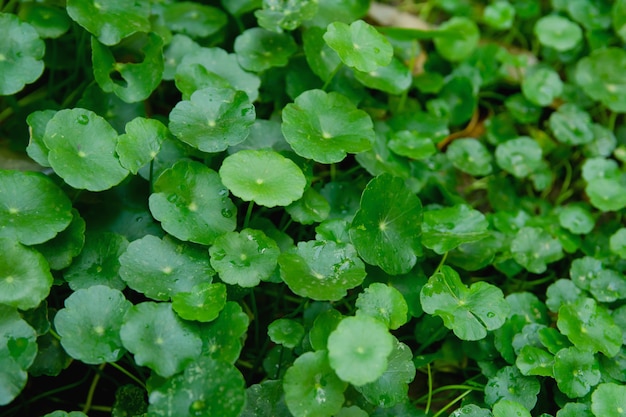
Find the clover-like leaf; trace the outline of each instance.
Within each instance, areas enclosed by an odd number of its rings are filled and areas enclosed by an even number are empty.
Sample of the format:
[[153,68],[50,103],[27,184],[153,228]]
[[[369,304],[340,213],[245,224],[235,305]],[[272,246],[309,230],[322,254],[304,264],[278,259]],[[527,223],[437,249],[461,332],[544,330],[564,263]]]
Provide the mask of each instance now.
[[407,187],[402,179],[386,174],[382,174],[369,182],[362,194],[360,206],[352,222],[350,230],[350,238],[361,256],[366,262],[381,267],[385,272],[395,275],[408,272],[415,264],[417,260],[417,255],[421,254],[421,238],[422,207],[420,199]]
[[343,160],[347,153],[357,153],[370,149],[374,138],[373,124],[369,115],[355,106],[347,97],[335,92],[328,93],[315,89],[306,91],[296,98],[294,103],[287,104],[283,110],[282,131],[287,141],[298,155],[323,163],[334,163]]
[[478,45],[480,37],[480,32],[478,27],[474,21],[466,17],[455,16],[441,25],[438,30],[450,35],[446,36],[435,37],[434,42],[436,48],[440,55],[449,61],[456,62],[461,61],[469,57],[474,51]]
[[296,1],[290,0],[263,0],[262,8],[254,13],[259,25],[265,29],[280,33],[284,30],[291,31],[299,27],[303,22],[312,18],[318,10],[318,1],[312,0],[300,0]]
[[179,242],[170,237],[158,238],[152,235],[147,235],[130,243],[123,254],[119,258],[120,267],[119,274],[129,287],[155,300],[167,301],[176,294],[180,292],[190,292],[194,286],[203,283],[210,283],[215,272],[212,268],[205,250],[185,243]]
[[0,237],[0,272],[0,304],[3,304],[25,310],[37,307],[49,294],[53,281],[49,266],[44,257],[37,251],[21,244],[12,239]]
[[333,332],[328,336],[328,354],[330,365],[341,379],[358,387],[375,381],[382,376],[388,368],[388,359],[394,348],[394,338],[382,322],[366,315],[344,318]]
[[523,376],[515,366],[505,366],[498,371],[494,376],[490,378],[485,388],[485,403],[492,405],[503,399],[517,402],[529,410],[533,409],[537,401],[537,395],[540,390],[540,384],[537,378],[532,376]]
[[45,45],[34,28],[28,22],[22,22],[16,15],[0,12],[0,25],[4,32],[3,40],[0,46],[0,96],[14,94],[23,89],[25,85],[35,81],[42,75],[44,68],[43,58],[45,51]]
[[64,302],[65,308],[58,311],[54,319],[55,327],[61,339],[61,343],[66,352],[72,357],[88,364],[96,364],[108,362],[117,362],[125,352],[119,334],[124,316],[132,304],[128,301],[120,291],[106,286],[95,285],[85,289],[80,289],[70,295]]
[[123,346],[129,351],[134,354],[135,362],[140,365],[147,366],[161,376],[167,378],[181,371],[190,363],[197,359],[201,353],[202,343],[197,328],[179,318],[172,309],[171,303],[142,302],[129,308],[124,318],[120,331],[120,335]]
[[599,362],[593,353],[573,347],[569,347],[561,350],[554,356],[554,377],[560,390],[571,398],[582,397],[588,393],[592,387],[600,382],[601,375]]
[[579,61],[576,67],[576,82],[588,96],[599,101],[613,111],[622,113],[626,111],[626,86],[618,68],[626,64],[626,51],[616,47],[609,47],[594,50],[590,54]]
[[201,322],[210,322],[217,318],[220,312],[224,307],[226,303],[226,286],[221,283],[208,283],[204,282],[196,285],[187,292],[177,292],[172,298],[172,307],[177,314],[182,318],[186,320],[193,320]]
[[590,143],[594,138],[594,134],[592,128],[591,118],[589,114],[575,105],[570,103],[566,103],[550,116],[549,125],[555,136],[560,142],[572,145],[578,145]]
[[516,262],[525,267],[528,271],[539,274],[544,272],[547,268],[547,264],[560,260],[563,256],[562,246],[559,240],[552,237],[549,233],[542,229],[537,227],[524,227],[519,230],[511,243],[511,251]]
[[389,64],[367,72],[355,71],[355,78],[365,86],[371,88],[392,94],[400,94],[407,90],[411,85],[413,79],[410,70],[398,58],[393,58]]
[[410,348],[396,339],[394,342],[394,347],[388,358],[388,365],[387,370],[375,381],[355,388],[371,403],[376,404],[380,407],[389,408],[403,401],[406,397],[409,389],[408,384],[412,382],[415,376],[416,370],[413,361],[413,355]]
[[454,166],[460,170],[474,176],[480,176],[489,175],[492,171],[492,163],[493,157],[482,142],[472,138],[466,138],[461,140],[456,140],[449,145],[446,151],[446,154]]
[[61,110],[54,115],[47,124],[43,140],[49,150],[48,159],[50,165],[63,180],[74,188],[100,191],[108,189],[118,184],[128,175],[128,171],[120,164],[115,152],[118,138],[118,134],[106,120],[89,110],[77,108]]
[[375,70],[379,67],[388,65],[391,62],[393,54],[393,49],[388,40],[373,27],[367,23],[361,20],[357,20],[348,25],[342,22],[334,22],[329,25],[326,32],[323,37],[326,42],[333,50],[337,52],[343,63],[360,71],[366,72],[370,72]]
[[219,273],[221,280],[232,285],[238,285],[242,287],[254,287],[262,280],[267,280],[273,273],[276,267],[280,251],[275,241],[259,230],[246,228],[239,232],[232,232],[226,233],[216,238],[213,245],[209,248],[211,266]]
[[273,67],[283,67],[287,65],[290,56],[296,52],[297,47],[295,42],[290,34],[282,33],[278,33],[261,28],[249,28],[235,39],[234,50],[237,55],[238,61],[243,68],[250,71],[261,72]]
[[626,402],[626,386],[613,383],[601,383],[594,391],[591,397],[591,409],[595,417],[622,417],[624,414],[624,405]]
[[302,197],[306,183],[306,179],[300,168],[292,161],[273,151],[265,150],[242,150],[225,158],[219,171],[223,183],[235,195],[246,201],[253,201],[266,207],[285,206]]
[[[147,34],[141,33],[130,36],[113,47],[108,47],[92,37],[91,45],[94,76],[98,84],[103,91],[108,93],[112,92],[121,99],[129,104],[147,99],[161,82],[164,65],[162,49],[163,44],[162,37],[152,32]],[[117,60],[115,54],[122,50],[128,56],[139,56],[131,60],[122,62]]]
[[14,239],[27,245],[39,244],[51,239],[70,224],[72,217],[70,200],[57,185],[41,173],[0,170],[0,237]]
[[307,415],[313,417],[321,417],[335,415],[341,408],[344,401],[344,392],[348,384],[337,377],[329,363],[328,354],[325,350],[315,352],[307,352],[296,359],[294,363],[286,372],[283,381],[283,387],[285,394],[285,401],[290,411],[295,415]]
[[150,2],[146,0],[141,0],[130,2],[123,0],[108,0],[104,2],[89,0],[68,0],[67,5],[67,12],[71,18],[93,35],[97,37],[99,41],[106,45],[115,45],[122,39],[136,32],[150,32]]
[[444,265],[440,270],[430,277],[427,284],[422,288],[420,296],[422,307],[425,312],[442,318],[445,326],[453,331],[462,340],[481,340],[487,336],[487,331],[494,330],[503,325],[509,312],[510,307],[504,298],[502,291],[498,288],[486,282],[477,282],[468,287],[462,282],[458,273],[453,269]]
[[580,44],[583,39],[583,34],[582,30],[578,25],[567,18],[556,15],[547,15],[539,19],[536,23],[534,29],[535,34],[542,45],[556,50],[561,52],[571,50]]
[[281,254],[278,259],[281,277],[293,292],[303,297],[307,297],[317,300],[326,300],[333,301],[338,300],[346,295],[347,290],[361,284],[366,274],[364,265],[357,255],[355,248],[350,243],[338,244],[332,241],[310,241],[298,243],[297,247]]
[[276,320],[269,324],[268,329],[268,335],[272,341],[277,344],[280,344],[288,348],[294,348],[300,344],[305,333],[304,327],[298,322],[294,320],[285,318],[281,318]]
[[364,314],[380,320],[390,329],[394,330],[405,324],[408,320],[408,306],[402,294],[396,289],[382,283],[373,283],[359,294],[356,303],[357,310],[356,315]]
[[250,320],[248,316],[243,311],[239,304],[231,301],[227,301],[224,307],[220,312],[217,318],[209,323],[204,323],[200,324],[199,332],[202,342],[202,356],[208,356],[234,364],[239,357],[243,346],[243,342]]
[[154,389],[149,396],[149,402],[148,415],[158,417],[176,416],[183,417],[210,417],[214,416],[233,417],[239,416],[245,405],[245,380],[239,371],[232,365],[219,360],[207,357],[203,357],[185,367],[184,372],[169,379],[162,385]]
[[521,137],[501,143],[497,146],[495,154],[497,164],[504,170],[512,174],[518,178],[523,178],[528,176],[539,168],[542,158],[542,149],[536,141],[529,137]]
[[204,38],[212,35],[216,33],[228,23],[227,15],[221,10],[215,7],[209,6],[188,1],[182,1],[180,2],[168,4],[163,12],[163,17],[168,28],[175,32],[183,33],[193,38]]
[[478,211],[465,204],[461,204],[455,206],[426,211],[424,212],[422,228],[422,242],[424,246],[433,250],[438,254],[442,254],[451,250],[464,243],[476,241],[488,236],[487,228],[488,223],[484,215]]
[[167,138],[168,134],[167,128],[159,121],[155,119],[147,119],[139,117],[127,123],[125,128],[126,133],[119,136],[116,151],[119,157],[120,163],[133,174],[137,174],[139,169],[154,159],[160,151],[161,143]]
[[540,67],[528,72],[521,85],[524,96],[534,104],[541,106],[549,106],[555,99],[560,96],[563,90],[563,83],[557,72],[550,68],[544,67]]
[[255,110],[245,93],[228,88],[204,88],[193,93],[189,101],[185,100],[178,103],[171,112],[169,127],[172,133],[182,141],[204,152],[220,152],[243,141],[249,133],[250,127],[255,119]]
[[179,160],[173,166],[162,173],[154,184],[154,192],[149,199],[150,210],[155,218],[160,221],[163,229],[179,239],[209,245],[213,243],[216,238],[224,233],[234,230],[236,225],[236,208],[228,196],[228,190],[222,185],[219,175],[214,171],[198,162],[186,160]]
[[569,204],[571,205],[564,206],[559,213],[559,222],[561,226],[576,234],[586,234],[592,231],[595,225],[595,220],[587,206],[579,204]]

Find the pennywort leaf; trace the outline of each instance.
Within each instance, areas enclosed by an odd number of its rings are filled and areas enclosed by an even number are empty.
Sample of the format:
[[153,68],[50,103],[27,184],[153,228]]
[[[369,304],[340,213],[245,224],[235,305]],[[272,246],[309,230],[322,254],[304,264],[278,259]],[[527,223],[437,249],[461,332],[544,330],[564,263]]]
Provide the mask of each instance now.
[[422,242],[424,246],[433,250],[438,254],[442,254],[451,250],[462,244],[479,240],[487,236],[487,231],[488,223],[483,214],[467,205],[463,204],[457,206],[425,211],[422,226]]
[[434,42],[435,46],[438,52],[446,59],[453,62],[461,61],[469,57],[474,51],[478,44],[480,33],[479,29],[475,22],[465,17],[456,16],[440,25],[438,30],[450,34],[450,36],[435,37]]
[[408,305],[400,292],[396,289],[390,286],[380,283],[372,283],[363,293],[359,294],[356,303],[357,310],[356,315],[362,314],[371,316],[380,320],[387,325],[388,328],[394,330],[406,323],[408,319]]
[[167,25],[172,31],[185,34],[193,38],[204,38],[214,34],[224,27],[227,23],[227,15],[221,10],[215,7],[195,3],[187,1],[168,4],[164,11],[163,16]]
[[172,298],[172,308],[180,317],[186,320],[193,320],[201,322],[210,322],[217,318],[220,312],[224,307],[227,300],[226,295],[226,286],[221,283],[210,283],[205,282],[195,285],[189,292],[178,292]]
[[155,158],[159,152],[163,141],[168,137],[168,133],[167,129],[162,123],[155,119],[147,119],[139,117],[127,123],[125,127],[126,133],[118,137],[118,141],[116,149],[121,165],[135,175],[141,167],[147,164]]
[[556,15],[549,15],[539,19],[535,25],[534,31],[540,42],[544,46],[552,48],[558,51],[566,51],[575,48],[578,44],[582,42],[583,33],[580,27],[575,23],[564,17]]
[[497,146],[495,154],[497,164],[504,170],[519,178],[527,177],[539,168],[542,157],[542,150],[538,143],[529,137],[521,137],[504,142]]
[[511,251],[516,262],[523,266],[529,271],[535,273],[541,273],[546,270],[548,264],[557,261],[563,257],[562,246],[558,239],[554,238],[546,231],[540,228],[534,227],[524,227],[519,230],[511,243]]
[[592,51],[590,55],[583,58],[579,61],[576,67],[576,81],[587,95],[594,99],[599,101],[613,111],[618,112],[626,112],[626,102],[624,94],[626,87],[623,82],[617,69],[626,62],[626,52],[619,48],[611,47],[607,48],[603,48]]
[[273,32],[262,28],[252,28],[247,30],[237,37],[234,44],[234,49],[241,66],[248,71],[261,72],[273,67],[283,67],[287,65],[290,56],[296,52],[297,47],[295,42],[290,34]]

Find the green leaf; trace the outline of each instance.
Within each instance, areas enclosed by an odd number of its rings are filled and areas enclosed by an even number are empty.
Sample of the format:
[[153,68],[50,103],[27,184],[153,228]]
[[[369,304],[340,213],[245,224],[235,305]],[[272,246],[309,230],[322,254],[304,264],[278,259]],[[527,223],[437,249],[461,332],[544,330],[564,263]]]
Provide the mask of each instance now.
[[274,343],[283,345],[287,348],[293,349],[300,344],[305,333],[304,327],[297,321],[291,319],[281,318],[283,319],[278,319],[269,324],[268,329],[268,335]]
[[172,37],[170,42],[165,46],[163,56],[164,54],[164,68],[162,78],[164,80],[173,80],[179,65],[185,57],[192,54],[201,49],[200,45],[187,36],[180,34],[174,34]]
[[0,304],[3,304],[25,310],[37,307],[49,295],[53,280],[48,264],[43,256],[35,250],[22,245],[12,239],[0,237],[0,252],[2,256],[0,260]]
[[394,346],[393,350],[388,357],[388,366],[386,371],[375,381],[361,386],[355,387],[371,404],[375,404],[379,407],[388,408],[400,403],[407,398],[409,386],[407,385],[413,381],[416,372],[411,349],[403,343],[394,340]]
[[251,126],[255,119],[255,110],[245,93],[228,88],[204,88],[193,93],[189,101],[185,100],[178,103],[171,112],[169,127],[173,134],[182,141],[204,152],[220,152],[225,150],[230,146],[240,143],[248,136]]
[[35,81],[42,75],[44,68],[43,58],[45,51],[45,45],[34,28],[28,22],[22,22],[16,15],[5,13],[0,13],[0,25],[3,29],[4,33],[3,39],[0,45],[0,96],[15,94],[24,88],[25,84],[29,84]]
[[599,157],[594,158],[587,158],[583,164],[582,171],[582,176],[587,182],[591,182],[592,180],[604,178],[614,178],[619,177],[620,171],[616,160]]
[[327,350],[327,345],[328,337],[330,334],[337,326],[343,317],[340,312],[334,309],[330,309],[321,313],[317,316],[309,333],[309,340],[312,347],[316,350]]
[[567,103],[559,107],[557,111],[550,116],[549,123],[551,129],[555,136],[560,142],[572,145],[577,145],[586,144],[592,142],[594,137],[590,115],[573,104]]
[[36,245],[35,248],[42,254],[43,254],[52,270],[60,270],[66,268],[71,264],[73,259],[80,253],[83,247],[85,239],[85,232],[86,224],[76,209],[72,209],[73,218],[69,226],[64,230],[56,235],[53,239],[49,240],[42,244]]
[[240,417],[292,417],[286,405],[283,390],[283,380],[265,380],[263,382],[249,386],[246,391],[246,407]]
[[492,170],[492,162],[493,158],[491,154],[483,144],[476,139],[470,138],[465,138],[461,140],[455,140],[447,147],[446,154],[451,162],[457,169],[474,176],[483,176],[491,174]]
[[162,143],[168,135],[168,130],[161,122],[155,119],[147,119],[139,117],[127,123],[125,129],[126,133],[119,136],[116,149],[121,165],[132,173],[136,175],[139,169],[150,162],[156,157],[160,150]]
[[468,404],[454,411],[450,416],[453,417],[493,417],[492,413],[488,409],[482,408],[474,404]]
[[483,19],[485,23],[495,29],[502,30],[510,29],[514,23],[515,17],[515,7],[506,1],[499,1],[494,3],[493,3],[486,6],[483,12]]
[[595,50],[577,62],[575,76],[576,82],[589,97],[600,102],[611,110],[620,113],[626,112],[626,88],[619,68],[626,65],[626,51],[616,47],[609,47]]
[[76,411],[68,412],[70,413],[63,411],[58,410],[60,411],[55,411],[51,413],[45,415],[44,417],[87,417],[87,415],[81,412]]
[[557,98],[562,94],[563,88],[563,84],[557,72],[548,67],[530,68],[525,76],[521,86],[524,96],[531,102],[539,106],[548,106]]
[[234,364],[239,357],[243,346],[243,341],[250,321],[249,317],[245,314],[239,304],[228,300],[217,318],[211,322],[200,324],[199,334],[202,341],[202,356],[207,356]]
[[583,39],[583,33],[581,28],[575,23],[564,17],[556,15],[548,15],[540,18],[536,23],[534,29],[535,34],[542,45],[556,50],[560,52],[571,50],[580,44]]
[[41,38],[58,38],[69,30],[71,21],[64,9],[58,6],[32,2],[27,2],[20,5],[18,14],[21,20],[28,23],[33,26]]
[[63,276],[73,290],[89,287],[93,285],[105,285],[120,290],[124,289],[125,283],[120,278],[118,273],[120,268],[119,258],[125,251],[128,245],[128,241],[124,236],[110,232],[94,232],[86,234],[85,244],[81,253],[74,261],[69,268],[65,270]]
[[119,274],[129,287],[155,300],[166,301],[179,292],[189,293],[194,286],[203,283],[210,283],[215,272],[210,265],[206,250],[187,244],[179,242],[168,236],[161,239],[151,235],[147,235],[130,243],[123,254],[119,258],[120,267]]
[[286,210],[294,220],[299,223],[307,225],[307,224],[318,223],[327,219],[330,213],[330,204],[316,189],[309,187],[304,192],[302,197],[298,200],[286,207]]
[[375,381],[381,377],[388,368],[388,359],[394,347],[394,339],[384,324],[378,320],[365,315],[344,318],[329,336],[328,341],[328,354],[330,365],[341,379],[358,387]]
[[528,408],[516,401],[506,399],[502,399],[493,405],[493,417],[508,417],[514,415],[520,417],[531,417],[531,414]]
[[626,207],[626,177],[613,177],[611,178],[596,178],[587,182],[585,189],[585,191],[589,197],[591,205],[605,212],[618,211]]
[[204,38],[217,33],[228,23],[227,15],[221,10],[215,7],[194,3],[189,1],[173,3],[167,5],[163,13],[163,17],[168,28],[173,31],[182,33],[194,38]]
[[318,12],[318,2],[313,0],[288,1],[282,0],[263,0],[262,9],[258,10],[254,13],[259,25],[265,29],[280,33],[284,30],[291,31],[299,27],[303,22],[312,18]]
[[106,120],[89,110],[76,108],[59,110],[47,124],[43,140],[49,150],[48,159],[50,165],[54,170],[66,183],[75,188],[93,191],[100,191],[108,189],[118,184],[127,177],[128,172],[120,163],[115,152],[119,135]]
[[181,371],[190,363],[196,360],[201,353],[202,343],[197,328],[179,318],[172,309],[171,303],[142,302],[129,308],[124,318],[120,331],[120,335],[123,346],[134,355],[135,362],[139,365],[147,366],[161,376],[167,378]]
[[494,330],[502,326],[506,319],[510,308],[500,289],[486,282],[477,282],[468,287],[463,284],[458,273],[453,269],[444,265],[440,270],[430,277],[427,284],[421,290],[420,299],[424,312],[438,316],[442,318],[446,327],[453,330],[456,336],[463,340],[479,340],[487,337],[487,331]]
[[228,191],[222,184],[218,173],[203,165],[198,162],[182,159],[161,174],[154,184],[154,192],[149,199],[150,210],[155,219],[161,222],[163,229],[179,239],[209,245],[213,243],[216,238],[224,233],[235,230],[236,224],[236,208],[228,196]]
[[338,54],[325,42],[323,37],[326,31],[321,28],[317,27],[310,27],[303,34],[303,47],[306,60],[312,72],[325,81],[329,81],[335,74],[335,69],[341,65],[341,60]]
[[298,243],[297,247],[281,254],[278,259],[281,277],[293,292],[303,297],[307,297],[317,300],[325,300],[334,301],[343,298],[348,290],[361,284],[366,274],[364,265],[357,255],[355,248],[350,243],[338,244],[332,241],[309,241]]
[[240,65],[248,71],[261,72],[273,67],[283,67],[287,65],[290,56],[296,52],[297,48],[296,44],[291,35],[283,33],[278,33],[256,27],[248,29],[235,39],[234,50],[236,54]]
[[626,2],[623,0],[617,0],[614,4],[611,15],[612,19],[612,26],[615,32],[622,40],[626,40]]
[[422,208],[421,201],[415,195],[404,183],[402,179],[386,174],[382,174],[369,182],[362,194],[360,206],[352,222],[350,230],[350,238],[365,262],[378,266],[388,273],[394,275],[408,272],[415,264],[422,251],[420,242],[422,215]]
[[571,347],[560,350],[554,357],[554,378],[556,379],[559,389],[570,398],[583,397],[599,382],[601,377],[600,366],[597,358],[590,352],[581,350],[575,347]]
[[[126,103],[145,101],[161,82],[164,65],[162,49],[163,42],[160,36],[152,32],[147,34],[141,33],[130,36],[113,47],[108,47],[92,37],[91,45],[94,76],[98,84],[103,91],[108,93],[112,92]],[[122,53],[126,55],[121,63],[115,56]]]
[[239,416],[245,405],[245,380],[237,368],[225,362],[211,358],[203,357],[191,363],[185,368],[184,372],[169,379],[162,385],[154,389],[149,396],[149,402],[148,415],[158,417],[176,416],[183,417],[210,417],[214,416],[233,417]]
[[626,257],[626,228],[620,228],[611,235],[609,243],[611,252],[619,256],[620,258],[625,259]]
[[393,132],[389,141],[388,146],[394,153],[414,159],[426,159],[438,152],[430,135],[426,134],[422,131],[416,131],[402,130],[397,132]]
[[73,358],[89,364],[98,364],[108,362],[115,362],[120,359],[125,352],[120,337],[120,330],[125,313],[132,305],[119,290],[100,285],[95,285],[85,289],[80,289],[70,295],[64,302],[65,307],[56,314],[54,322],[56,330],[61,338],[61,343],[66,352]]
[[400,292],[392,287],[382,283],[373,283],[359,294],[355,304],[357,308],[356,315],[367,315],[380,320],[391,330],[397,329],[408,321],[408,306],[404,298]]
[[0,391],[0,405],[6,405],[10,403],[15,399],[25,386],[27,381],[27,370],[31,365],[35,359],[37,352],[36,334],[34,329],[25,321],[21,318],[17,310],[6,305],[0,304],[0,349]]
[[455,206],[425,211],[422,226],[422,241],[423,245],[439,254],[443,254],[455,248],[464,243],[476,241],[488,236],[488,223],[483,214],[476,210],[465,204],[461,204]]
[[505,366],[498,371],[494,377],[490,378],[485,388],[485,402],[490,405],[496,404],[499,400],[508,400],[516,402],[523,406],[527,410],[533,409],[537,401],[537,395],[540,390],[540,384],[537,378],[529,376],[523,376],[515,366]]
[[602,383],[596,388],[591,397],[591,410],[596,417],[622,417],[625,415],[624,406],[626,403],[626,388],[625,386],[612,383]]
[[557,325],[558,329],[579,349],[594,352],[600,351],[609,357],[616,355],[622,344],[622,333],[620,329],[614,322],[606,308],[596,303],[596,301],[590,298],[579,298],[571,303],[562,305],[559,310]]
[[268,207],[281,206],[286,206],[302,197],[306,184],[306,179],[300,168],[292,161],[276,152],[267,150],[243,150],[227,156],[222,163],[219,173],[225,186],[229,188],[233,194],[245,201],[253,201],[258,204]]
[[562,227],[567,229],[571,232],[577,234],[586,234],[591,232],[595,225],[595,220],[587,206],[583,204],[570,204],[563,207],[559,214],[559,222]]
[[308,90],[296,98],[294,103],[287,104],[283,110],[282,117],[282,132],[287,141],[300,156],[325,164],[339,162],[345,158],[347,153],[356,153],[365,151],[371,148],[374,137],[373,124],[369,115],[355,106],[348,98],[335,92],[327,93],[321,90]]
[[450,36],[445,36],[435,37],[434,41],[435,47],[438,53],[447,60],[453,62],[463,61],[471,55],[477,47],[480,36],[480,32],[478,27],[474,21],[466,17],[456,16],[440,25],[438,31],[443,33],[450,34]]
[[511,251],[516,262],[520,264],[530,272],[538,274],[545,272],[548,264],[558,261],[564,256],[561,244],[559,240],[552,237],[549,233],[542,229],[537,227],[523,227],[517,233],[511,242]]
[[26,245],[32,245],[46,242],[68,227],[72,219],[71,211],[72,205],[69,199],[58,186],[47,177],[39,173],[4,170],[0,170],[0,237],[14,239]]
[[409,69],[398,58],[393,58],[389,64],[364,73],[355,69],[355,78],[365,86],[391,94],[398,95],[408,90],[412,82],[412,75]]
[[67,0],[67,11],[70,17],[89,32],[97,37],[99,41],[106,45],[113,45],[119,43],[121,39],[125,38],[137,32],[150,32],[150,2],[146,0],[141,0],[130,2],[123,0],[108,0],[104,2],[89,0]]
[[43,141],[46,127],[49,121],[57,112],[53,110],[43,110],[30,113],[26,119],[29,129],[30,138],[29,143],[26,149],[28,156],[40,165],[46,167],[50,167],[48,160],[48,155],[49,151]]
[[498,145],[495,154],[497,164],[504,170],[519,178],[527,177],[539,168],[542,158],[542,150],[540,146],[536,141],[529,137],[524,136],[507,141]]
[[208,283],[204,282],[196,285],[188,292],[177,292],[172,298],[172,308],[180,317],[186,320],[193,320],[201,322],[209,322],[215,320],[225,305],[227,300],[226,286],[221,283]]
[[344,64],[359,71],[366,72],[370,72],[375,70],[379,67],[389,65],[392,59],[393,53],[393,49],[389,41],[372,26],[361,20],[357,20],[348,25],[342,22],[334,22],[329,25],[326,32],[323,37],[327,44],[337,53]]
[[213,245],[208,249],[211,256],[211,264],[225,283],[245,287],[253,287],[259,284],[261,280],[268,280],[276,268],[280,251],[275,241],[267,236],[263,231],[245,228],[240,232],[232,232],[226,233],[216,238]]
[[553,377],[554,373],[553,369],[554,363],[554,356],[548,352],[541,348],[529,345],[522,347],[516,359],[515,364],[522,374],[527,376],[531,375],[542,376],[548,376]]
[[305,415],[313,417],[322,417],[334,415],[340,410],[344,401],[344,392],[348,384],[339,379],[330,366],[327,351],[318,351],[316,352],[307,352],[296,359],[294,363],[286,372],[283,381],[283,387],[285,394],[285,401],[290,411],[295,415]]

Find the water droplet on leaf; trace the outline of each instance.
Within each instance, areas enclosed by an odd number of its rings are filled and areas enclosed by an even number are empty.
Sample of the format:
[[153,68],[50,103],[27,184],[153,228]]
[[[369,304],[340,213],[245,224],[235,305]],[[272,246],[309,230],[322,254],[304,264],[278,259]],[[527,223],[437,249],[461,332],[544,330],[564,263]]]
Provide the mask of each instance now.
[[82,125],[85,125],[89,123],[89,118],[88,116],[83,114],[84,115],[80,115],[77,119],[77,122]]
[[221,211],[221,215],[226,218],[231,218],[233,216],[233,212],[231,210],[227,209],[222,209]]

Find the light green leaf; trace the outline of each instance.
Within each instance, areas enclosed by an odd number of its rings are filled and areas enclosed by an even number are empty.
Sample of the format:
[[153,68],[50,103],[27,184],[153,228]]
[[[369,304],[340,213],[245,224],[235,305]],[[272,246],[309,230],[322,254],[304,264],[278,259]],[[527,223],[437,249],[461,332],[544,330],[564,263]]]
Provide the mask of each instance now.
[[456,16],[440,25],[438,30],[451,36],[445,36],[435,37],[434,42],[436,50],[446,59],[452,62],[456,62],[464,60],[472,54],[478,45],[480,34],[479,28],[474,21],[466,17]]
[[576,234],[586,234],[591,232],[595,225],[595,220],[586,204],[570,204],[563,207],[559,214],[559,222],[561,226]]
[[507,141],[498,145],[495,154],[497,164],[504,170],[512,174],[518,178],[523,178],[528,176],[540,167],[542,156],[542,149],[536,141],[529,137],[524,136]]
[[393,132],[388,143],[388,146],[394,153],[414,159],[426,159],[438,152],[434,144],[432,138],[426,133],[422,131],[408,130],[402,130],[397,132]]
[[542,45],[556,50],[560,52],[571,50],[580,44],[583,39],[583,33],[581,28],[575,23],[564,17],[556,15],[548,15],[540,18],[536,23],[534,29],[535,34]]
[[562,94],[563,88],[563,84],[557,72],[548,67],[541,67],[529,70],[525,76],[521,86],[524,96],[531,102],[539,106],[548,106],[558,97]]
[[[501,400],[507,400],[517,402],[527,410],[533,409],[537,401],[537,395],[540,390],[540,384],[537,378],[530,376],[523,376],[515,366],[505,366],[498,371],[495,376],[491,377],[485,387],[485,403],[492,405]],[[504,417],[504,413],[500,416]]]
[[26,119],[29,129],[30,138],[29,143],[26,149],[28,156],[40,165],[44,167],[50,167],[48,160],[48,155],[49,151],[43,141],[46,127],[49,121],[57,112],[54,110],[43,110],[30,113]]
[[614,47],[596,49],[578,61],[576,68],[575,78],[577,83],[589,97],[599,101],[613,111],[622,113],[626,111],[626,84],[619,69],[626,64],[626,51],[620,48]]
[[618,211],[626,207],[626,177],[611,177],[609,178],[596,178],[589,181],[585,187],[585,191],[589,197],[591,205],[605,212]]
[[180,1],[182,2],[171,3],[166,6],[163,13],[163,17],[168,28],[173,31],[185,34],[193,38],[205,38],[219,32],[228,22],[227,14],[215,7],[209,6],[188,1]]
[[594,138],[594,134],[592,128],[591,118],[589,114],[575,105],[570,103],[566,103],[559,107],[559,109],[550,116],[549,123],[551,129],[555,136],[560,142],[571,145],[577,145],[586,144],[592,142]]
[[408,321],[408,306],[404,298],[400,292],[392,287],[382,283],[373,283],[359,294],[355,304],[357,308],[356,314],[357,316],[361,314],[370,316],[380,320],[391,330],[397,329]]
[[489,175],[492,171],[492,156],[483,143],[473,138],[465,138],[463,139],[454,141],[447,147],[446,154],[455,167],[464,172],[474,176],[482,176]]
[[215,320],[225,305],[227,300],[226,286],[221,283],[209,283],[206,282],[195,285],[189,292],[177,292],[172,298],[172,308],[180,317],[186,320],[193,320],[201,322],[209,322]]
[[283,33],[278,33],[263,29],[264,28],[255,27],[246,30],[235,39],[234,50],[241,66],[248,71],[261,72],[273,67],[283,67],[287,65],[290,56],[296,52],[297,48],[296,44],[291,35]]
[[168,137],[168,130],[162,123],[155,119],[147,119],[139,117],[127,123],[125,129],[126,133],[119,136],[116,149],[121,165],[132,173],[137,174],[138,170],[156,157],[160,150],[162,142]]
[[227,301],[225,306],[220,312],[218,318],[208,323],[201,323],[199,327],[199,334],[202,341],[202,356],[207,356],[233,364],[236,362],[240,355],[243,345],[244,338],[249,325],[250,319],[243,311],[239,304],[231,301]]
[[50,5],[43,3],[28,2],[22,4],[19,9],[18,15],[23,22],[27,22],[33,26],[41,38],[58,38],[62,35],[67,32],[70,27],[71,21],[65,10],[57,5]]
[[529,345],[527,345],[522,347],[516,359],[515,364],[522,374],[525,375],[548,376],[553,377],[554,373],[553,369],[554,363],[554,356],[545,350],[541,348]]
[[620,258],[625,259],[626,257],[626,228],[621,228],[616,231],[610,237],[609,243],[611,252],[618,255]]
[[305,225],[322,222],[327,219],[330,213],[330,204],[315,188],[309,187],[304,192],[303,197],[286,207],[286,210],[295,221]]
[[483,12],[483,19],[487,25],[499,30],[511,29],[515,19],[515,7],[507,1],[499,1],[487,5]]
[[488,223],[483,214],[476,210],[465,204],[461,204],[455,206],[425,211],[422,226],[422,242],[424,246],[433,250],[439,254],[443,254],[455,248],[464,243],[476,241],[488,236]]
[[583,397],[600,381],[601,375],[599,362],[593,353],[579,349],[575,347],[571,347],[560,350],[554,357],[554,377],[560,390],[570,398]]
[[399,95],[406,91],[411,85],[413,77],[409,69],[398,58],[393,58],[389,64],[382,66],[370,71],[366,72],[355,70],[355,78],[366,87],[382,91],[390,94]]
[[514,415],[520,417],[531,417],[531,414],[528,408],[517,401],[514,401],[506,399],[502,399],[493,405],[493,417],[509,417]]
[[304,327],[297,321],[291,319],[281,318],[283,319],[278,319],[269,324],[268,329],[268,335],[272,341],[277,344],[280,344],[288,348],[292,349],[300,344],[305,333]]
[[516,262],[524,267],[529,271],[537,274],[545,272],[548,264],[558,261],[564,256],[561,244],[559,240],[552,237],[549,233],[542,229],[537,227],[523,227],[516,234],[511,243],[511,251]]
[[259,25],[265,29],[280,33],[284,30],[291,31],[299,27],[303,22],[312,18],[318,10],[318,1],[312,0],[300,0],[296,1],[290,0],[263,0],[262,9],[258,10],[254,13]]
[[454,411],[449,417],[493,417],[492,413],[488,409],[482,408],[474,404],[468,404]]
[[601,383],[593,393],[591,397],[591,410],[596,417],[622,417],[625,415],[624,404],[626,404],[626,386],[620,385],[613,383]]
[[310,27],[303,34],[303,46],[306,60],[312,72],[324,81],[328,81],[335,75],[334,71],[341,65],[341,60],[338,54],[324,41],[323,37],[325,30],[318,27]]

